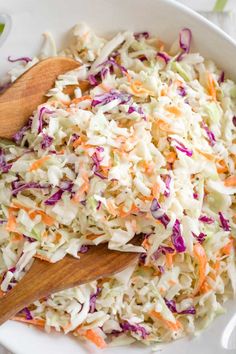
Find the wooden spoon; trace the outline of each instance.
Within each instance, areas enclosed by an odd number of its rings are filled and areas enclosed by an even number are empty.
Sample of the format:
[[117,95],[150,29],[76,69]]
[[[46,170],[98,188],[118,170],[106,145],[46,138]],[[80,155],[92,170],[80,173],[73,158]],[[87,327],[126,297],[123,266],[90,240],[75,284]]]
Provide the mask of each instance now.
[[[56,263],[50,263],[37,259],[34,260],[33,264],[27,273],[17,285],[0,299],[0,325],[9,319],[21,310],[35,301],[56,292],[86,283],[94,280],[112,275],[123,270],[128,266],[138,261],[138,253],[113,251],[108,249],[106,244],[101,244],[97,246],[92,246],[87,253],[80,254],[80,260],[68,255],[63,259]],[[131,243],[140,244],[141,240],[141,236],[135,236]]]
[[[54,86],[56,78],[61,74],[79,67],[79,63],[70,58],[60,57],[53,57],[41,61],[24,73],[8,88],[0,95],[0,137],[11,139],[15,133],[23,127],[32,113],[38,106],[46,101],[45,93]],[[86,86],[86,82],[82,82],[83,88]],[[66,93],[69,93],[68,88]]]

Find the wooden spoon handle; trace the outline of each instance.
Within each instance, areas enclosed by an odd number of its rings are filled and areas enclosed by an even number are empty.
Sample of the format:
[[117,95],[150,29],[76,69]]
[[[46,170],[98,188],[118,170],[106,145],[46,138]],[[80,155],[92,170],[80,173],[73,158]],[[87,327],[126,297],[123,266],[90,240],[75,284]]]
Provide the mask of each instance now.
[[32,113],[38,106],[46,101],[45,93],[51,88],[52,88],[58,75],[77,68],[80,64],[69,58],[56,57],[46,59],[39,62],[23,74],[7,89],[0,95],[0,137],[11,139],[14,134],[25,124]]
[[0,325],[9,319],[25,307],[37,300],[56,292],[95,280],[102,277],[106,277],[121,271],[131,264],[137,261],[138,257],[137,253],[129,253],[107,250],[107,244],[101,244],[92,248],[86,253],[80,255],[80,259],[68,256],[56,263],[50,263],[36,259],[30,269],[18,284],[10,291],[0,299]]

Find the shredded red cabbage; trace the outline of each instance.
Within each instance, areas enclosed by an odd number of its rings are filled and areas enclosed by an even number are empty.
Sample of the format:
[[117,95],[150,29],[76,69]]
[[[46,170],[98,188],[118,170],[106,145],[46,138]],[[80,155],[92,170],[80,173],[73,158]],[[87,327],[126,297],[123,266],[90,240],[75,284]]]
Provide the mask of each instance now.
[[142,107],[136,107],[132,105],[133,106],[130,106],[128,110],[128,114],[133,114],[131,113],[136,112],[141,116],[142,120],[143,118],[146,122],[147,118],[144,112]]
[[233,116],[232,121],[234,126],[236,127],[236,116]]
[[71,192],[73,187],[73,183],[71,182],[62,182],[60,187],[59,190],[52,195],[46,200],[44,202],[45,205],[52,206],[56,204],[62,197],[63,193],[66,191]]
[[198,193],[193,193],[193,197],[194,199],[198,199],[199,197]]
[[184,240],[182,234],[181,235],[180,223],[178,219],[176,219],[175,223],[172,229],[172,233],[171,238],[173,245],[175,248],[177,252],[182,253],[180,252],[185,252],[186,248]]
[[23,310],[23,311],[25,314],[26,320],[32,320],[33,318],[30,311],[26,306]]
[[187,309],[182,311],[178,311],[177,309],[176,302],[173,300],[167,300],[165,297],[164,300],[167,306],[170,310],[172,313],[183,314],[189,314],[194,315],[196,314],[196,310],[194,306],[192,306]]
[[225,75],[224,71],[221,71],[221,73],[218,80],[219,85],[225,81]]
[[139,258],[139,263],[140,265],[144,265],[147,257],[147,254],[143,252],[144,253],[140,253]]
[[205,131],[207,135],[209,144],[210,146],[214,146],[216,142],[216,141],[214,133],[210,130],[205,122],[202,122],[202,127]]
[[142,31],[144,32],[138,32],[134,33],[134,37],[136,40],[140,40],[142,38],[149,39],[150,37],[150,33],[146,31]]
[[182,86],[178,86],[177,91],[177,92],[181,97],[185,97],[187,94],[186,89]]
[[164,60],[167,65],[170,60],[171,58],[168,56],[169,55],[163,52],[158,52],[157,55],[157,57],[159,57]]
[[167,197],[171,196],[170,195],[170,190],[171,176],[169,175],[165,175],[163,176],[164,175],[160,176],[163,178],[166,186],[166,190],[164,191],[164,195]]
[[161,253],[163,255],[169,254],[173,254],[175,252],[174,248],[166,246],[159,246],[157,250],[153,253],[152,257],[154,257],[152,258],[156,260],[160,257]]
[[[122,74],[127,74],[127,69],[123,66],[119,64],[115,61],[113,57],[110,57],[109,59],[99,65],[99,67],[102,66],[103,68],[108,66],[113,68],[114,69],[116,67],[120,70]],[[104,74],[104,71],[103,74],[101,72],[101,79]]]
[[36,239],[30,237],[24,234],[23,233],[23,237],[28,241],[31,243],[36,242]]
[[38,127],[38,133],[42,132],[43,126],[43,118],[44,114],[51,114],[55,112],[50,110],[46,107],[42,107],[41,109],[40,107],[39,114],[38,122],[39,120]]
[[12,164],[7,163],[5,157],[5,153],[3,149],[1,147],[0,149],[0,170],[2,173],[6,173],[11,169],[12,165]]
[[142,55],[137,58],[142,62],[148,60],[148,58],[144,55]]
[[13,135],[13,141],[18,145],[20,144],[23,138],[25,133],[31,128],[32,124],[32,118],[29,118],[29,119],[26,125],[19,130],[18,132]]
[[218,213],[222,229],[225,231],[230,231],[231,229],[229,222],[229,220],[225,218],[222,212],[220,212]]
[[160,221],[163,225],[166,228],[170,221],[170,219],[167,214],[161,210],[160,211],[161,207],[156,198],[155,197],[152,201],[150,209],[152,215],[155,219]]
[[33,60],[29,57],[21,57],[14,59],[12,59],[9,55],[8,57],[8,61],[12,63],[14,63],[20,61],[24,61],[27,65],[27,63],[32,61]]
[[42,137],[41,148],[44,150],[48,148],[52,145],[53,140],[54,139],[46,134],[43,134]]
[[129,332],[134,332],[138,334],[143,338],[141,339],[145,339],[148,335],[149,334],[145,328],[137,324],[134,325],[129,323],[128,321],[124,321],[126,322],[120,323],[120,326],[124,332],[131,331]]
[[196,235],[196,234],[192,232],[193,235],[196,240],[201,244],[205,241],[207,235],[202,232],[198,235]]
[[98,82],[95,76],[96,75],[91,74],[89,75],[88,76],[88,80],[91,86],[97,86],[98,84]]
[[45,186],[40,184],[40,183],[35,182],[31,182],[27,183],[21,182],[17,180],[15,181],[13,181],[11,185],[12,187],[12,194],[13,196],[17,196],[18,193],[28,189],[45,189],[49,188],[49,185],[45,185]]
[[124,104],[129,102],[132,96],[124,92],[120,92],[116,90],[111,90],[110,92],[98,95],[95,96],[91,103],[92,107],[96,107],[98,105],[103,105],[107,104],[116,99],[119,99],[120,101],[119,105],[120,104]]
[[0,219],[0,224],[3,224],[7,222],[7,220],[5,219]]
[[97,204],[96,210],[100,210],[101,206],[102,206],[102,202],[100,201],[98,201],[98,206]]
[[176,139],[174,138],[168,138],[166,139],[170,142],[173,141],[177,143],[177,145],[175,145],[175,148],[180,151],[184,153],[189,157],[191,157],[193,155],[193,151],[185,147],[184,144],[183,144]]
[[182,50],[182,53],[178,56],[176,60],[179,61],[181,61],[185,55],[189,53],[191,44],[192,37],[192,33],[190,29],[186,28],[185,28],[181,30],[179,34],[179,45]]
[[214,219],[205,215],[201,215],[198,220],[202,222],[207,224],[211,224],[214,223]]
[[97,298],[101,291],[101,288],[97,288],[96,294],[95,292],[94,294],[90,296],[90,307],[89,311],[90,313],[94,313],[96,309],[96,302]]
[[82,253],[83,254],[88,252],[89,250],[89,246],[87,245],[82,245],[79,251],[79,253]]

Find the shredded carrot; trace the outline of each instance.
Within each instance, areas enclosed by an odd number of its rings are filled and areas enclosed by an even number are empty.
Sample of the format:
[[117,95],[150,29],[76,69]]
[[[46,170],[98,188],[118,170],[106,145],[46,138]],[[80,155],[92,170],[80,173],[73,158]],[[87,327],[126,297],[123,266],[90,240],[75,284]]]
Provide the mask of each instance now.
[[204,294],[210,291],[211,289],[212,291],[212,288],[207,281],[204,281],[199,290],[199,291],[200,294]]
[[143,87],[143,86],[142,82],[141,82],[137,80],[132,83],[131,83],[130,87],[134,94],[139,95],[137,94],[142,94],[146,93],[150,95],[154,95],[155,94],[151,91]]
[[166,161],[170,163],[174,163],[177,158],[177,154],[173,151],[171,152],[169,152],[166,156]]
[[132,79],[130,75],[129,73],[128,75],[127,71],[125,74],[127,78],[128,82],[131,82],[131,78]]
[[13,208],[9,208],[9,212],[8,210],[9,215],[8,220],[6,226],[6,230],[10,232],[16,232],[16,218],[14,214],[14,210]]
[[72,143],[73,148],[77,148],[80,144],[81,145],[82,142],[81,137],[78,137],[73,143],[73,145]]
[[205,280],[206,276],[207,258],[205,251],[203,247],[200,243],[196,243],[193,248],[194,254],[195,258],[196,257],[199,267],[199,273],[197,282],[197,286],[194,292],[194,295],[196,295],[199,291],[201,287]]
[[4,296],[5,295],[5,291],[4,293],[0,288],[0,298]]
[[148,239],[149,238],[145,238],[142,243],[142,248],[143,246],[146,250],[150,249],[150,245]]
[[88,191],[89,187],[89,182],[88,173],[85,171],[83,171],[82,174],[82,178],[84,182],[77,192],[74,194],[76,195],[74,195],[72,200],[75,202],[79,202],[80,201],[83,194]]
[[106,347],[107,347],[107,345],[103,338],[98,334],[97,333],[94,329],[88,329],[83,334],[84,337],[95,344],[98,348],[102,349]]
[[27,324],[34,325],[40,327],[45,327],[45,320],[41,319],[37,319],[27,320],[26,318],[19,316],[14,316],[12,319],[12,320],[25,323]]
[[223,247],[221,248],[221,252],[224,256],[225,255],[229,256],[232,250],[233,246],[233,242],[234,242],[232,238],[231,238],[227,244]]
[[233,176],[229,176],[226,180],[225,178],[224,185],[227,187],[236,187],[236,175],[231,175]]
[[226,173],[228,170],[228,168],[225,161],[224,160],[221,160],[217,161],[217,171],[219,174],[222,173]]
[[168,281],[169,285],[175,285],[177,282],[175,280],[171,279]]
[[44,211],[40,210],[33,210],[29,212],[29,216],[32,220],[33,219],[38,215],[40,215],[43,223],[47,225],[47,226],[51,226],[55,224],[55,219],[52,217],[46,214]]
[[213,77],[211,73],[208,73],[208,90],[210,95],[212,96],[213,100],[217,101],[216,100],[216,92],[215,85]]
[[197,148],[196,147],[196,151],[203,156],[208,160],[211,161],[215,161],[215,159],[216,159],[214,155],[207,153]]
[[23,235],[18,233],[13,233],[11,236],[11,241],[16,242],[20,241],[24,239]]
[[172,268],[173,266],[173,260],[175,253],[170,254],[172,253],[167,253],[166,256],[166,264],[168,268]]
[[43,255],[39,254],[36,253],[34,256],[34,258],[37,258],[41,260],[46,261],[50,263],[54,263],[52,262],[51,261],[48,257],[47,257]]
[[182,114],[181,110],[177,107],[175,106],[167,106],[166,109],[167,111],[173,114],[177,117],[180,117]]
[[86,100],[90,100],[91,98],[91,96],[90,95],[86,95],[78,98],[74,98],[71,102],[71,104],[77,104],[81,102]]
[[103,235],[104,234],[88,234],[87,236],[86,234],[86,239],[93,240]]
[[29,169],[29,172],[31,172],[40,168],[50,157],[49,156],[45,156],[43,157],[40,159],[39,159],[32,163]]
[[151,175],[153,173],[155,166],[156,165],[152,162],[142,161],[141,160],[139,164],[140,166],[140,167],[144,169],[144,170],[147,175]]
[[167,320],[162,316],[162,314],[156,311],[151,311],[150,315],[155,318],[163,322],[166,326],[168,328],[174,331],[178,331],[178,330],[182,329],[182,327],[181,323],[177,320],[174,322]]
[[59,243],[62,237],[62,236],[58,231],[55,235],[55,238],[54,243]]
[[157,182],[153,184],[152,189],[152,195],[153,197],[158,199],[160,195],[160,186]]

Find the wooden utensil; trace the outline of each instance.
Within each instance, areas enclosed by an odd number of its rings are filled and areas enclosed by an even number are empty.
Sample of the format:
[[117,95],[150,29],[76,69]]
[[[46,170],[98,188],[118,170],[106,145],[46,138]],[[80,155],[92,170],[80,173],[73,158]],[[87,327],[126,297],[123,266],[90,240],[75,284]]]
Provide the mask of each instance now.
[[[103,277],[109,276],[124,269],[129,265],[138,260],[138,253],[126,253],[108,250],[106,243],[100,245],[91,247],[88,253],[81,254],[79,260],[70,256],[66,256],[63,260],[53,264],[37,259],[34,260],[33,264],[27,273],[17,285],[0,299],[0,324],[2,324],[25,307],[38,299],[42,298],[58,291],[76,286]],[[11,138],[27,121],[29,117],[37,106],[43,103],[46,99],[44,95],[53,85],[58,75],[77,68],[79,64],[72,59],[56,57],[44,60],[32,67],[14,82],[0,97],[0,137],[7,138]],[[67,93],[70,95],[75,87],[67,87]],[[84,82],[82,89],[88,89],[88,82]],[[140,242],[138,235],[134,240],[136,244]]]
[[[102,277],[107,277],[123,270],[128,266],[138,261],[138,253],[113,251],[108,249],[106,244],[101,244],[97,246],[91,246],[88,252],[80,255],[80,259],[68,256],[56,263],[50,263],[37,259],[34,260],[33,264],[27,273],[17,285],[0,299],[0,325],[2,324],[28,305],[39,299],[47,296],[53,293],[98,279]],[[141,236],[136,236],[131,242],[135,244],[140,244],[141,240]]]
[[0,137],[11,139],[16,132],[25,125],[28,119],[32,113],[38,106],[46,101],[45,93],[54,86],[56,78],[61,74],[79,67],[79,63],[70,58],[60,57],[53,57],[41,61],[24,73],[8,88],[0,95]]

